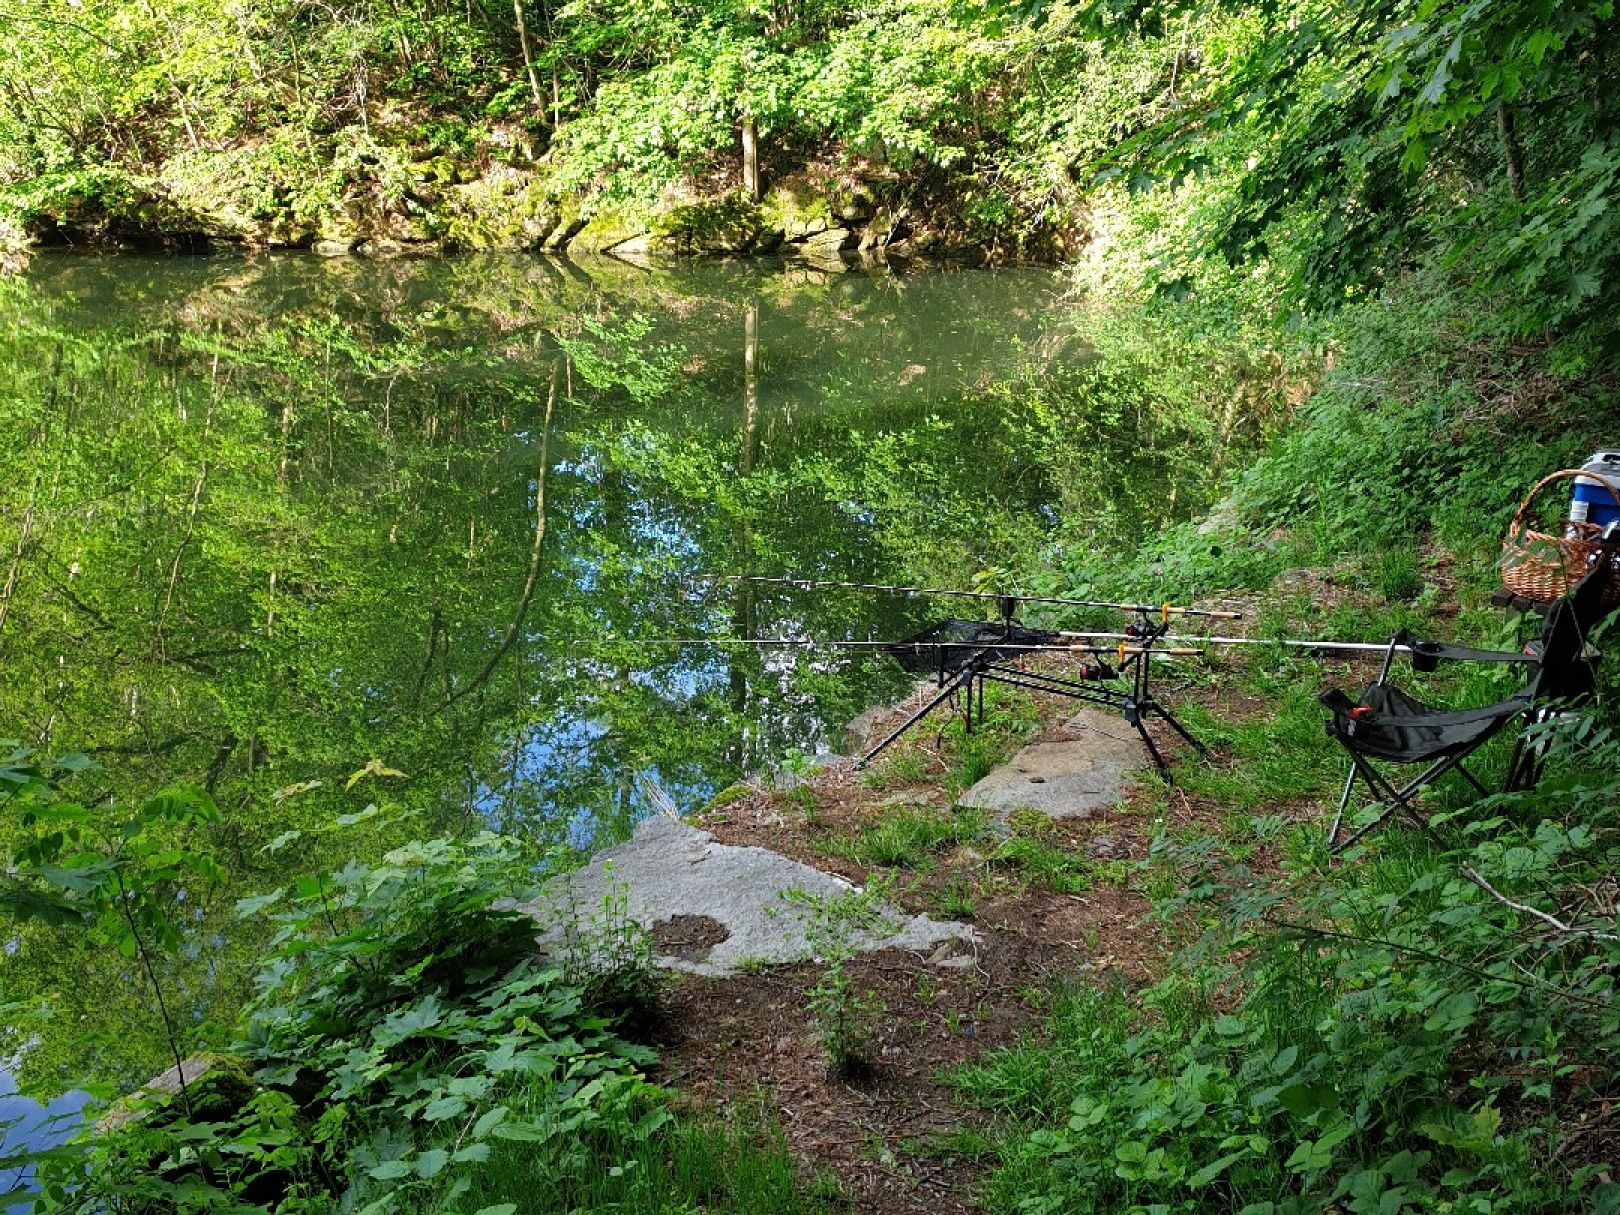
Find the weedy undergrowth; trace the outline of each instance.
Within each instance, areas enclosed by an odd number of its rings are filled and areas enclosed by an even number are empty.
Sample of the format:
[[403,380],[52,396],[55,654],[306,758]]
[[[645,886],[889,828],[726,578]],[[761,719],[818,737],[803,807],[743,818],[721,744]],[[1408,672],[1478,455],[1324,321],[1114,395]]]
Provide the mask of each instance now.
[[826,845],[833,854],[860,864],[888,867],[922,868],[930,862],[934,853],[947,845],[969,844],[980,840],[988,830],[989,816],[983,811],[960,807],[944,810],[928,807],[896,807],[879,813],[874,820],[861,824],[854,832],[834,836]]
[[635,1037],[645,1033],[657,1020],[663,995],[663,978],[654,965],[650,934],[629,914],[629,889],[626,883],[614,880],[612,862],[605,862],[608,884],[595,911],[587,911],[571,900],[563,914],[564,943],[562,957],[566,979],[580,990],[586,1006],[610,1016],[621,1030]]
[[523,1142],[536,1152],[589,1151],[593,1134],[612,1132],[609,1143],[646,1142],[671,1118],[661,1093],[642,1076],[653,1054],[621,1037],[563,970],[535,956],[533,921],[510,901],[521,894],[533,860],[513,841],[486,834],[466,841],[427,840],[396,848],[374,866],[355,865],[241,902],[243,916],[269,915],[276,932],[239,1040],[226,1055],[210,1060],[209,1091],[229,1085],[229,1098],[180,1104],[159,1098],[135,1105],[111,1127],[39,1162],[43,1210],[86,1213],[113,1210],[357,1211],[380,1215],[395,1211],[454,1208],[501,1141]]
[[1540,727],[1548,773],[1535,793],[1441,802],[1426,834],[1392,824],[1330,868],[1302,868],[1283,896],[1213,848],[1163,850],[1179,879],[1161,903],[1197,916],[1203,929],[1159,985],[1139,993],[1077,981],[1057,993],[1044,1037],[957,1074],[963,1096],[1004,1116],[997,1168],[984,1191],[988,1211],[1022,1215],[1221,1209],[1244,1215],[1304,1215],[1319,1212],[1620,1210],[1620,1191],[1590,1130],[1592,1110],[1612,1088],[1620,1036],[1612,1010],[1620,953],[1609,877],[1620,859],[1620,738],[1596,716],[1569,713]]
[[893,932],[894,927],[885,900],[889,883],[880,881],[836,895],[814,895],[802,890],[784,891],[784,897],[798,909],[808,942],[822,969],[807,994],[809,1012],[832,1071],[843,1079],[867,1075],[876,1067],[878,1048],[878,1023],[886,1009],[870,990],[860,991],[847,971],[863,940]]

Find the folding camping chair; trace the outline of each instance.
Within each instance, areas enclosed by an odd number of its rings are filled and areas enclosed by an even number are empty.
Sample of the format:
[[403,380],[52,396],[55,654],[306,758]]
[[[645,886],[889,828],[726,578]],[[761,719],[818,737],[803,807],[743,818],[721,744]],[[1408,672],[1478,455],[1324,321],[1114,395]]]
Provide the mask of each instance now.
[[[1587,640],[1612,609],[1603,601],[1613,566],[1612,548],[1605,547],[1589,573],[1546,613],[1540,638],[1522,653],[1477,650],[1415,639],[1402,630],[1392,638],[1378,679],[1354,703],[1342,690],[1328,690],[1319,699],[1331,712],[1327,733],[1347,749],[1352,765],[1327,839],[1331,851],[1347,848],[1398,811],[1425,831],[1431,830],[1415,808],[1414,799],[1425,787],[1455,769],[1483,795],[1489,791],[1462,763],[1510,723],[1525,716],[1540,721],[1594,693],[1596,656]],[[1477,708],[1450,711],[1431,707],[1386,682],[1397,651],[1409,650],[1416,670],[1433,670],[1439,660],[1531,663],[1535,668],[1524,687],[1503,701]],[[1506,792],[1531,787],[1539,777],[1540,750],[1521,733],[1510,759],[1504,785]],[[1339,834],[1358,777],[1370,788],[1380,812],[1340,841]],[[1374,762],[1425,766],[1417,776],[1398,786]]]

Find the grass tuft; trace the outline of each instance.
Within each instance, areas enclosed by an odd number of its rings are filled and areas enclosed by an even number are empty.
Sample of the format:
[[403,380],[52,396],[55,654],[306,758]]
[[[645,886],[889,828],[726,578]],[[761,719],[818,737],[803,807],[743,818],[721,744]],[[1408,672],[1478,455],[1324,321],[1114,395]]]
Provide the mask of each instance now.
[[883,812],[876,821],[853,832],[834,837],[827,846],[832,854],[858,864],[889,868],[922,868],[931,862],[932,854],[948,845],[965,845],[981,840],[989,830],[989,817],[985,812],[959,807],[944,811],[928,808],[902,807]]
[[701,1210],[718,1215],[803,1215],[844,1206],[836,1183],[822,1175],[805,1184],[781,1131],[758,1104],[746,1103],[724,1117],[686,1115],[666,1123],[649,1137],[636,1130],[632,1119],[639,1111],[625,1111],[623,1126],[610,1127],[576,1138],[561,1138],[548,1145],[499,1141],[484,1167],[471,1175],[472,1187],[455,1209],[472,1211],[516,1201],[518,1211],[556,1211],[579,1215],[659,1215]]

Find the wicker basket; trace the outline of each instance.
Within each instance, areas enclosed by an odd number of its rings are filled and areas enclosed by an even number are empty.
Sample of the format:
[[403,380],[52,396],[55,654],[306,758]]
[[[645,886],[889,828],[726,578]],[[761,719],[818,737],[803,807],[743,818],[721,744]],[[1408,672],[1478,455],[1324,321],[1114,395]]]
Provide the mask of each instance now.
[[[1583,476],[1602,484],[1620,506],[1620,487],[1600,475],[1576,469],[1555,471],[1534,485],[1514,514],[1504,538],[1500,565],[1504,587],[1514,594],[1532,602],[1551,603],[1561,598],[1588,572],[1601,546],[1599,526],[1588,523],[1564,522],[1556,535],[1534,529],[1530,511],[1540,491],[1555,481]],[[1620,578],[1611,578],[1603,600],[1611,606],[1620,602]]]

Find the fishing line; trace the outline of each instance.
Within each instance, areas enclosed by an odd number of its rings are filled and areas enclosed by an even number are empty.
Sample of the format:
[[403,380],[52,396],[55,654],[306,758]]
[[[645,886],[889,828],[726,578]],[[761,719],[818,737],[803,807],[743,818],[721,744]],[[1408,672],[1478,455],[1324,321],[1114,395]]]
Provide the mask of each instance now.
[[700,581],[786,586],[804,590],[821,589],[843,589],[913,595],[936,595],[996,601],[1002,603],[1034,603],[1115,610],[1137,613],[1233,620],[1242,618],[1242,612],[1176,606],[1168,603],[1158,604],[1095,601],[1071,598],[910,586],[847,581],[744,575],[697,574],[693,576]]

